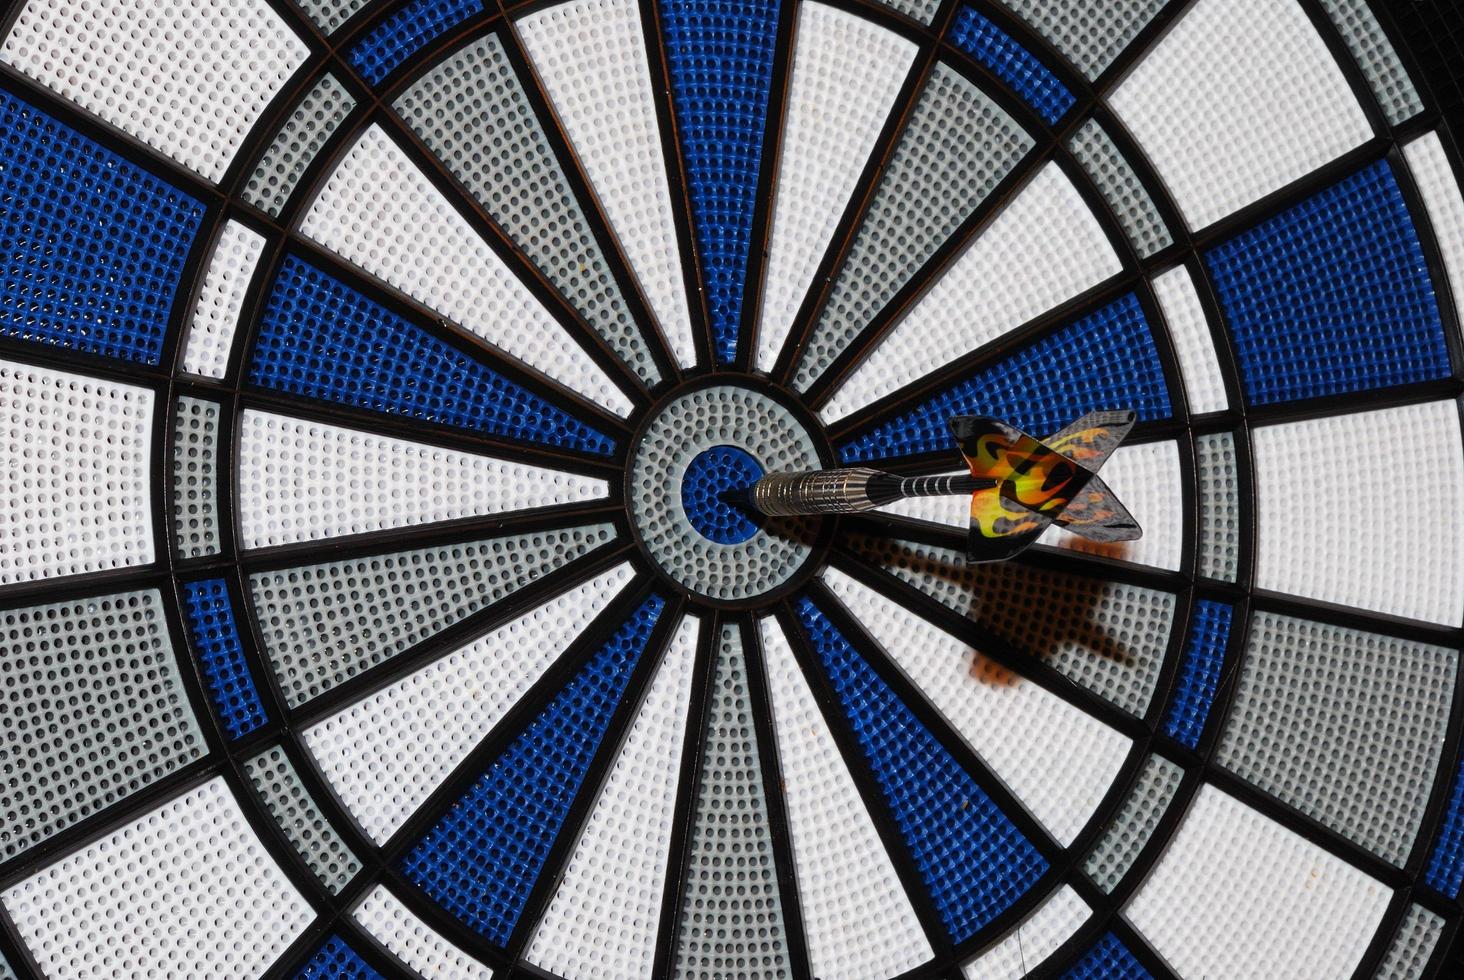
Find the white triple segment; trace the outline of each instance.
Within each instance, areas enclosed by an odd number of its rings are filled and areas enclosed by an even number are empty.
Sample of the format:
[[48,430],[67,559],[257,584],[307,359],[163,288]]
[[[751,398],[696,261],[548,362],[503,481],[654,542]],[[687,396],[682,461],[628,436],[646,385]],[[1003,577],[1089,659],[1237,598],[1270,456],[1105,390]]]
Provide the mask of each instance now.
[[263,111],[310,54],[306,45],[265,0],[29,0],[0,51],[0,59],[101,119],[213,182],[219,181]]
[[1252,441],[1256,483],[1256,586],[1262,588],[1402,617],[1457,627],[1464,618],[1464,465],[1458,407],[1450,400],[1253,428]]
[[265,244],[264,238],[235,220],[229,220],[216,243],[193,314],[187,336],[183,364],[183,371],[216,379],[224,377],[244,300]]
[[1088,822],[1119,773],[1132,744],[1130,739],[1051,693],[1042,686],[992,662],[970,646],[834,568],[824,573],[826,584],[989,767],[1062,846],[1069,846]]
[[241,414],[238,482],[239,516],[243,548],[258,548],[603,498],[609,490],[602,480],[255,410],[247,410]]
[[826,422],[834,422],[1000,336],[1121,271],[1121,262],[1088,205],[1057,164],[1049,163],[991,223],[836,391],[821,413]]
[[815,976],[867,980],[895,976],[929,960],[933,954],[876,829],[792,653],[787,638],[771,617],[759,621],[773,706],[783,790],[788,811],[796,876],[812,972]]
[[637,980],[652,974],[688,710],[699,620],[689,615],[682,620],[592,809],[562,879],[525,955],[529,962],[558,976]]
[[415,914],[393,893],[384,886],[377,885],[351,914],[357,923],[395,957],[425,980],[492,980],[493,971],[458,948]]
[[1222,411],[1229,407],[1224,382],[1208,320],[1189,270],[1183,264],[1154,278],[1152,285],[1180,364],[1189,413],[1196,414]]
[[790,89],[786,109],[766,274],[758,329],[757,366],[770,371],[789,333],[794,318],[914,60],[916,44],[861,17],[827,5],[806,0],[800,4]]
[[629,564],[621,564],[578,586],[306,729],[304,741],[340,800],[377,844],[384,844],[559,657],[590,621],[599,615],[632,577]]
[[1101,478],[1136,519],[1143,532],[1138,540],[1105,543],[1090,540],[1053,525],[1039,539],[1039,543],[1167,570],[1179,570],[1185,525],[1185,517],[1178,446],[1173,440],[1121,446],[1102,467]]
[[998,943],[964,966],[963,971],[966,980],[1020,980],[1041,964],[1078,931],[1091,915],[1091,909],[1070,886],[1064,885],[1017,925],[1015,929]]
[[381,127],[370,126],[337,166],[303,218],[301,232],[357,266],[454,321],[484,340],[622,417],[630,411],[630,401],[509,268]]
[[683,282],[681,261],[638,3],[633,0],[570,0],[520,18],[515,24],[527,53],[560,120],[679,364],[690,367],[697,359]]
[[251,977],[261,975],[305,929],[314,915],[308,903],[266,851],[221,776],[193,789],[22,880],[0,896],[27,947],[45,976],[59,978],[114,978],[156,980],[160,977]]
[[1464,197],[1437,132],[1431,132],[1404,145],[1403,152],[1424,203],[1442,258],[1457,317],[1464,311]]
[[1368,140],[1373,134],[1338,64],[1297,0],[1198,0],[1108,98],[1111,106],[1153,164],[1191,228],[1199,230],[1303,176]]
[[150,389],[0,360],[0,586],[151,563],[155,556],[151,506],[152,493],[151,426],[156,398]]
[[1393,890],[1211,785],[1203,785],[1162,858],[1126,908],[1126,916],[1181,977],[1333,978],[1351,976],[1378,926]]

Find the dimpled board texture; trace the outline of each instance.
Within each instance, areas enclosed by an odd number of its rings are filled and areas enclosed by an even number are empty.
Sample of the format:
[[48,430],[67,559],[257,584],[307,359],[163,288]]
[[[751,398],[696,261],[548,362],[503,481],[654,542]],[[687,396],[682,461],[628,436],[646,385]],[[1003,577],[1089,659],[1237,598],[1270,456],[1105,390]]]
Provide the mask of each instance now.
[[1112,892],[1133,865],[1139,854],[1149,842],[1179,787],[1183,774],[1177,765],[1158,755],[1150,755],[1144,761],[1133,786],[1116,813],[1085,859],[1084,870],[1093,881],[1106,892]]
[[165,621],[162,598],[155,589],[13,609],[0,614],[0,691],[6,692],[6,721],[0,743],[0,771],[10,774],[0,787],[0,859],[7,859],[106,807],[135,794],[204,755],[203,734],[184,689]]
[[296,707],[408,649],[515,592],[610,539],[609,527],[601,525],[585,528],[517,535],[258,573],[250,577],[250,587],[265,646],[288,703]]
[[1393,863],[1402,865],[1416,836],[1438,764],[1457,670],[1457,651],[1268,613],[1259,613],[1253,618],[1237,690],[1216,754],[1216,761]]
[[311,872],[333,893],[337,893],[362,869],[362,864],[323,813],[282,748],[275,746],[245,761],[244,769],[255,790]]
[[499,37],[495,35],[471,43],[428,71],[394,102],[397,111],[483,207],[587,321],[648,384],[661,379],[645,341],[635,328],[618,284],[558,161]]
[[711,705],[707,716],[703,758],[692,824],[687,876],[681,904],[675,976],[689,980],[711,980],[729,975],[753,980],[780,980],[790,976],[786,933],[762,775],[758,763],[758,746],[743,643],[736,627],[724,626],[720,631]]
[[374,938],[396,957],[423,977],[457,980],[491,980],[494,974],[491,970],[460,950],[412,912],[394,893],[383,886],[376,886],[352,913],[352,917]]

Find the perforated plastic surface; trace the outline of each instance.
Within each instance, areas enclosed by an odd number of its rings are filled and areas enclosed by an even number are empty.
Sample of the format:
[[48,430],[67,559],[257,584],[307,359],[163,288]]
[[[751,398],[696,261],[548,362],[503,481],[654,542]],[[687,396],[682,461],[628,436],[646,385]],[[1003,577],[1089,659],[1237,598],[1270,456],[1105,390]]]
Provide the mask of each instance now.
[[1055,125],[1075,102],[1074,96],[1055,73],[999,26],[974,8],[968,6],[960,9],[952,25],[949,40],[1002,80],[1050,126]]
[[686,882],[680,911],[675,976],[707,980],[728,975],[766,980],[790,976],[786,931],[774,857],[765,788],[758,763],[759,752],[742,638],[734,626],[720,629],[711,703],[706,722],[705,747],[692,825]]
[[809,0],[799,3],[790,89],[788,93],[758,331],[756,363],[765,370],[772,367],[837,224],[915,58],[916,46],[910,41],[846,11]]
[[649,384],[660,379],[645,339],[636,328],[598,242],[589,229],[584,209],[571,192],[563,169],[549,145],[542,122],[535,115],[499,36],[490,36],[469,44],[426,73],[395,101],[395,108],[481,205],[622,358]]
[[1158,821],[1164,816],[1179,787],[1183,774],[1178,766],[1159,755],[1149,755],[1144,761],[1133,786],[1111,821],[1088,853],[1083,865],[1084,872],[1105,892],[1112,892],[1132,868],[1140,853],[1153,837]]
[[[1441,0],[842,0],[764,3],[747,0],[20,0],[0,22],[0,816],[0,977],[41,977],[718,977],[1451,977],[1464,865],[1456,632],[1464,620],[1457,305],[1464,292],[1464,231],[1450,30]],[[1134,409],[1140,425],[1102,473],[1145,532],[1137,541],[1100,546],[1056,528],[1004,565],[967,562],[968,500],[926,497],[839,520],[757,521],[721,498],[765,472],[860,461],[919,475],[956,471],[950,414],[988,412],[1044,436],[1095,409]]]
[[249,759],[244,764],[245,772],[270,813],[316,878],[332,893],[337,893],[362,869],[362,863],[322,812],[282,748],[276,746]]
[[1458,651],[1266,613],[1254,615],[1234,699],[1215,755],[1218,762],[1395,864],[1401,864],[1411,848],[1436,771],[1458,664]]
[[936,63],[889,160],[798,366],[793,385],[803,391],[850,345],[861,330],[990,194],[1033,147],[1035,141],[974,83],[943,62]]
[[302,895],[270,859],[223,780],[217,778],[177,796],[13,885],[0,897],[25,942],[48,976],[71,978],[103,976],[141,980],[187,976],[193,970],[209,976],[253,976],[263,972],[305,928],[312,914]]
[[8,92],[0,92],[0,140],[7,149],[0,184],[5,206],[0,212],[0,240],[5,260],[0,269],[0,336],[28,340],[123,360],[156,365],[160,361],[167,322],[189,253],[201,228],[204,204]]
[[164,618],[163,598],[155,589],[16,608],[0,614],[0,689],[5,692],[7,722],[0,743],[0,770],[8,774],[0,789],[0,822],[7,830],[0,840],[0,860],[8,859],[149,786],[204,755],[203,734],[185,693]]

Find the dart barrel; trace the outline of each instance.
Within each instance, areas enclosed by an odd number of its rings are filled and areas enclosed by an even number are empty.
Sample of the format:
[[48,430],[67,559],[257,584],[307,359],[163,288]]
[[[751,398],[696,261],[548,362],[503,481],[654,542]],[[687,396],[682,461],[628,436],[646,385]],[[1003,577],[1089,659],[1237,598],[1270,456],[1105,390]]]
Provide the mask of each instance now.
[[757,481],[748,491],[748,503],[759,512],[768,516],[790,516],[816,514],[846,514],[870,510],[879,505],[869,495],[870,481],[882,475],[879,471],[865,468],[843,468],[820,471],[772,473]]

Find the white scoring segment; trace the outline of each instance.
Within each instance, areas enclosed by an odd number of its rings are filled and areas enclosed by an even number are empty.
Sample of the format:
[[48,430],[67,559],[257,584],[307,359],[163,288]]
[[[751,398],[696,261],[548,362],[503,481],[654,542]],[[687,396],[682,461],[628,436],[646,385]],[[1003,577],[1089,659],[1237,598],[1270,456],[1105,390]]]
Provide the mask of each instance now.
[[1458,406],[1449,400],[1259,427],[1252,430],[1256,491],[1256,587],[1372,611],[1456,627],[1464,618],[1464,464]]
[[336,167],[302,220],[301,233],[518,359],[615,413],[628,414],[631,402],[497,255],[462,215],[380,127],[370,126]]
[[915,57],[917,45],[857,15],[816,2],[800,3],[791,84],[786,107],[767,266],[758,331],[757,366],[770,371],[877,140]]
[[0,360],[0,585],[148,564],[155,559],[151,502],[152,496],[151,428],[156,399],[151,389]]
[[1091,915],[1091,909],[1070,886],[1064,885],[1024,919],[1000,942],[964,966],[963,972],[967,980],[1020,980],[1038,967],[1081,928]]
[[1125,915],[1181,977],[1237,977],[1322,978],[1351,976],[1378,926],[1393,890],[1213,786],[1203,785],[1162,858],[1127,906]]
[[379,844],[384,844],[562,654],[590,621],[600,614],[631,578],[630,565],[621,564],[545,603],[379,691],[356,702],[306,730],[303,739],[329,783],[360,825]]
[[219,181],[263,111],[307,58],[309,49],[265,0],[30,0],[0,50],[0,59],[114,126],[211,181]]
[[1199,230],[1326,164],[1369,139],[1373,133],[1338,64],[1297,0],[1199,0],[1139,63],[1108,99],[1111,106],[1148,156],[1191,228]]
[[1189,270],[1181,265],[1154,278],[1152,285],[1180,364],[1189,414],[1199,414],[1223,411],[1228,407],[1228,400],[1209,322]]
[[225,375],[241,310],[265,244],[265,238],[235,220],[228,220],[215,245],[188,330],[183,362],[183,371],[220,380]]
[[393,893],[383,886],[377,885],[351,914],[360,925],[385,948],[425,980],[491,980],[494,974],[488,967],[463,952],[415,914]]
[[991,661],[980,652],[836,569],[823,574],[828,586],[991,769],[1061,845],[1070,845],[1088,822],[1116,778],[1131,747],[1131,740],[1035,683]]
[[592,809],[552,901],[539,924],[525,959],[557,976],[636,980],[651,975],[656,949],[687,716],[699,620],[689,616],[682,620]]
[[310,906],[266,851],[221,777],[189,791],[20,881],[0,897],[45,976],[61,978],[107,977],[146,980],[172,976],[249,977],[261,975],[304,930],[313,916]]
[[1121,263],[1092,211],[1059,166],[1049,163],[988,226],[836,391],[821,413],[826,422],[836,421],[965,354],[975,350],[1121,271]]
[[689,367],[697,361],[682,276],[682,266],[645,46],[645,34],[636,0],[571,0],[519,18],[515,25],[555,111],[559,117],[613,229],[678,362]]
[[864,804],[780,627],[769,617],[759,621],[772,699],[783,788],[790,826],[798,888],[812,971],[816,976],[874,980],[900,974],[930,959],[933,953]]
[[1431,132],[1403,146],[1403,152],[1424,203],[1443,261],[1457,319],[1464,307],[1464,197],[1437,131]]
[[238,492],[241,544],[245,549],[287,544],[602,498],[609,492],[602,480],[255,410],[246,410],[240,417]]

